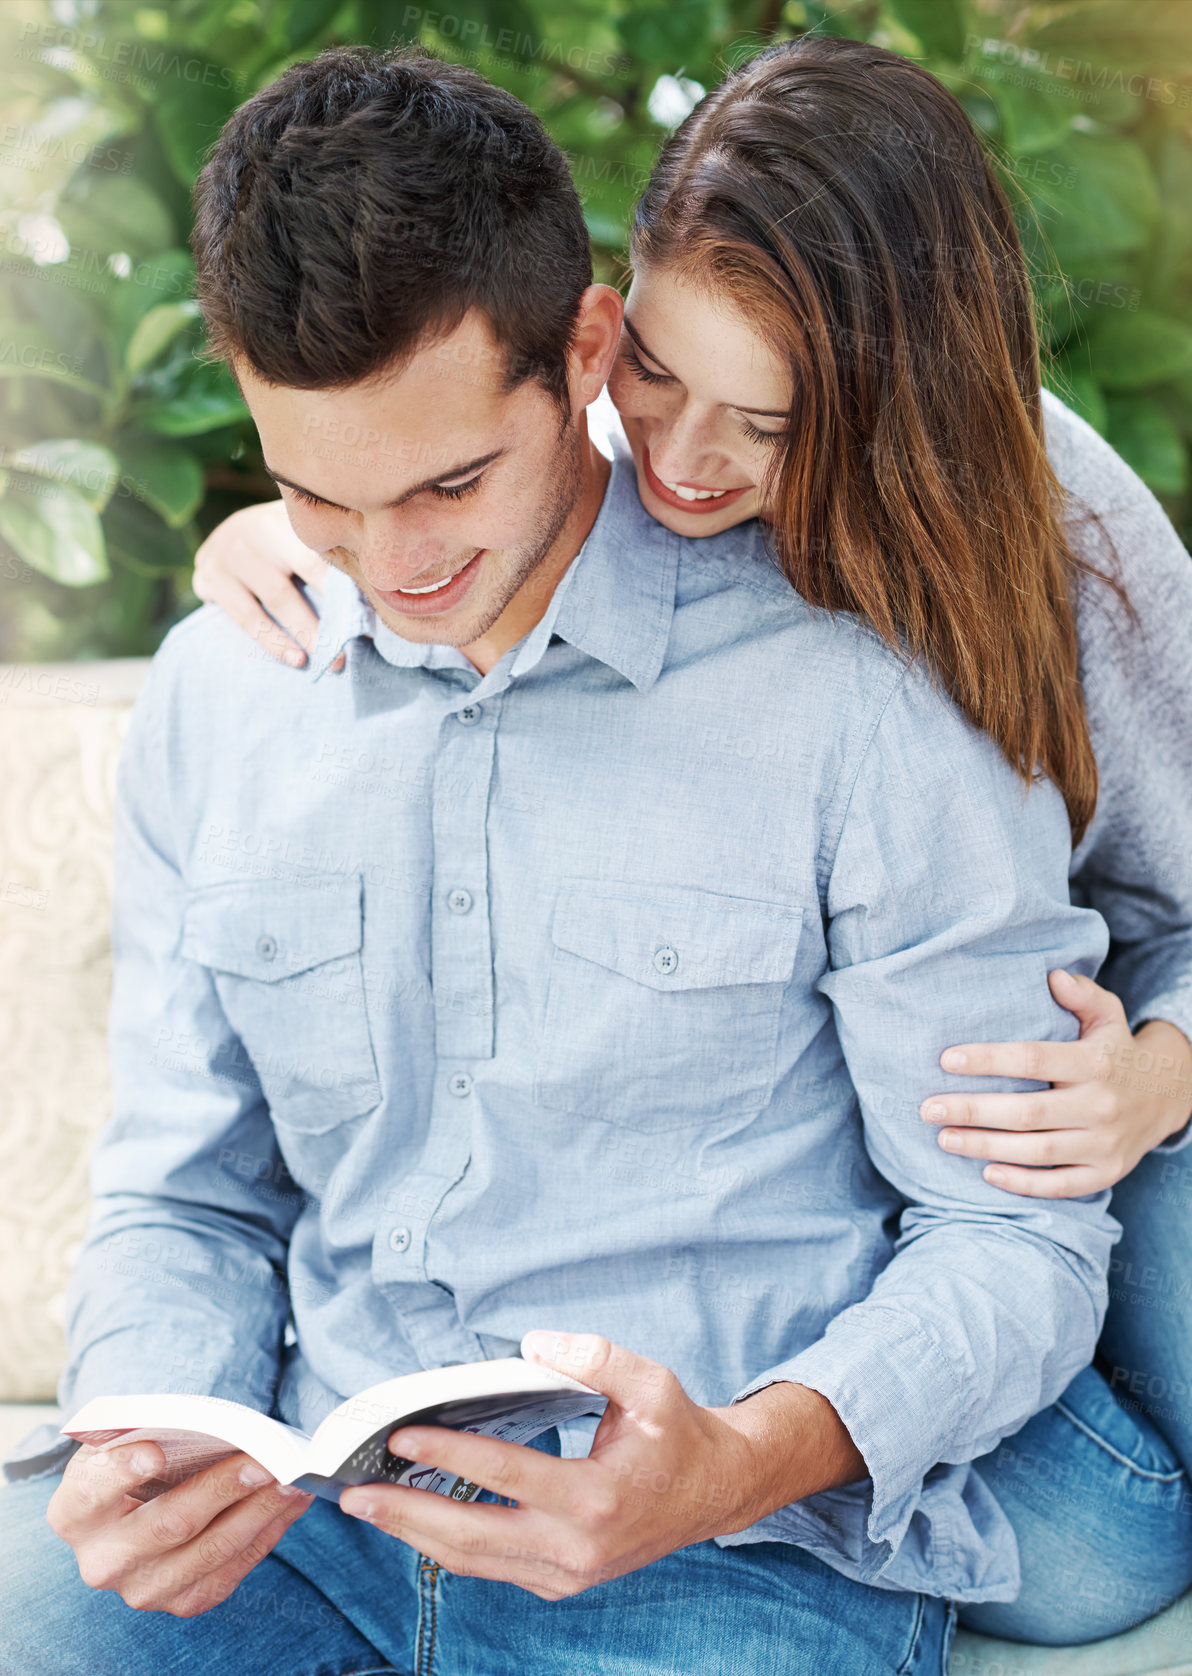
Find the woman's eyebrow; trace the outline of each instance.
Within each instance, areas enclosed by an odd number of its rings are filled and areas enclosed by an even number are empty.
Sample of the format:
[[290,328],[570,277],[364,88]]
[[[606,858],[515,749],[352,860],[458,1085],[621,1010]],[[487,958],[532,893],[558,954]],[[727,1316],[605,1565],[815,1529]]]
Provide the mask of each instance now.
[[[656,354],[650,350],[626,315],[622,320],[626,331],[639,351],[658,366],[669,376],[674,376]],[[736,404],[722,404],[733,407],[735,411],[768,418],[786,419],[790,416],[786,410],[763,410],[740,406]]]

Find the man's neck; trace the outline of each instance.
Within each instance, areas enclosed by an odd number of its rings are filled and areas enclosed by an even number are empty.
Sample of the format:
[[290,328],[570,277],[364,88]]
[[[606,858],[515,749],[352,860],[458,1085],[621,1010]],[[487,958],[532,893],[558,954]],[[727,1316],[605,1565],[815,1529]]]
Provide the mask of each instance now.
[[485,635],[459,649],[482,675],[486,675],[510,648],[515,645],[540,622],[560,581],[586,541],[602,505],[611,472],[610,462],[588,438],[585,418],[581,443],[581,487],[574,506],[552,547]]

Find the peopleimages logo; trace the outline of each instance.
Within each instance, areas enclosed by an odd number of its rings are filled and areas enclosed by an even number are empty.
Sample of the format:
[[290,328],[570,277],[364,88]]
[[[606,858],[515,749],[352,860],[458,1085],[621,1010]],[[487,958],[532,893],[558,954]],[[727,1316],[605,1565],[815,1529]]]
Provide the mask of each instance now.
[[1074,57],[1020,46],[1012,42],[968,33],[965,38],[964,53],[966,57],[975,51],[1005,67],[1049,77],[1056,81],[1090,89],[1097,97],[1106,92],[1123,92],[1131,96],[1182,108],[1192,102],[1192,86],[1138,72],[1128,73]]
[[207,86],[232,89],[242,80],[240,75],[220,65],[198,57],[185,58],[166,47],[123,38],[110,40],[102,34],[68,26],[27,20],[20,28],[18,56],[29,57],[30,49],[44,53],[58,51],[77,52],[92,61],[153,80],[170,77]]

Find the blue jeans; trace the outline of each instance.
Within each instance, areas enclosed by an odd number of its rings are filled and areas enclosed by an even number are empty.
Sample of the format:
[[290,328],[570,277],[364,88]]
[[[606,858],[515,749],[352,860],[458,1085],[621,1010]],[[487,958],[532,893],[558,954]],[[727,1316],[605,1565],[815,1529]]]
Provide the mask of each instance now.
[[617,1676],[919,1676],[944,1676],[955,1616],[943,1600],[876,1589],[850,1581],[795,1547],[772,1542],[726,1549],[703,1542],[567,1600],[547,1603],[511,1585],[454,1577],[407,1546],[317,1500],[226,1602],[194,1620],[132,1611],[115,1594],[92,1591],[80,1581],[73,1554],[44,1521],[55,1477],[0,1488],[0,1676],[202,1676],[225,1671],[250,1676]]
[[1192,1496],[1187,1471],[1192,1468],[1192,1151],[1178,1155],[1151,1154],[1115,1188],[1111,1207],[1124,1229],[1111,1261],[1109,1306],[1095,1369],[1082,1371],[1059,1400],[976,1465],[1012,1521],[1018,1542],[1024,1585],[1015,1603],[963,1607],[960,1622],[972,1628],[1008,1639],[1056,1644],[1080,1643],[1120,1632],[1160,1611],[1192,1584]]

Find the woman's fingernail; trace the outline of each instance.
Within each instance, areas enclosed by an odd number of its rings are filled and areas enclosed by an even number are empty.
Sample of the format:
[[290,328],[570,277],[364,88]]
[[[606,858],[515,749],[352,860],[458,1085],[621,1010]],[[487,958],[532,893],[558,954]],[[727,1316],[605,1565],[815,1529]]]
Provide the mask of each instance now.
[[923,1108],[922,1115],[927,1121],[940,1121],[947,1118],[947,1108],[939,1102],[930,1102]]
[[302,667],[306,662],[306,654],[298,649],[286,651],[284,654],[285,661],[292,667]]
[[961,1070],[967,1065],[967,1057],[960,1049],[950,1048],[941,1055],[941,1063],[947,1070]]

